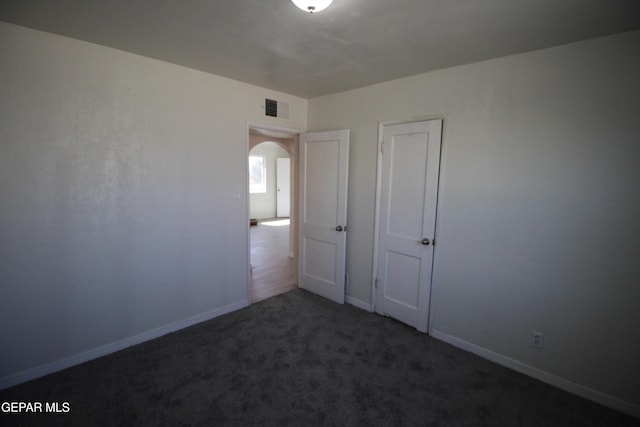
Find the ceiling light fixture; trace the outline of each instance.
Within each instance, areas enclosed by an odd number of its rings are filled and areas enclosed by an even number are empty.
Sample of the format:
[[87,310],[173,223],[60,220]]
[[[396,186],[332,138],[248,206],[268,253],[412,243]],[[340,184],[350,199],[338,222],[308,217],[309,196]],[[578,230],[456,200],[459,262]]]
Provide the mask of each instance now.
[[333,0],[292,0],[293,3],[302,10],[310,12],[310,13],[319,12],[325,9],[331,4]]

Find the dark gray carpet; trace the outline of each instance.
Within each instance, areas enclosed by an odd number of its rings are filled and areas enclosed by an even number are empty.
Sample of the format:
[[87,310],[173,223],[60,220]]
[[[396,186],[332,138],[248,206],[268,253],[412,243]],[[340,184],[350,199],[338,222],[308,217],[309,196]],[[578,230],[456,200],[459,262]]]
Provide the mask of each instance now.
[[0,414],[1,425],[133,425],[174,426],[185,425],[370,426],[623,426],[640,425],[639,421],[501,367],[431,338],[395,321],[348,306],[340,306],[300,290],[296,290],[230,314],[81,365],[1,392],[1,401],[68,401],[71,409],[67,414],[16,415]]

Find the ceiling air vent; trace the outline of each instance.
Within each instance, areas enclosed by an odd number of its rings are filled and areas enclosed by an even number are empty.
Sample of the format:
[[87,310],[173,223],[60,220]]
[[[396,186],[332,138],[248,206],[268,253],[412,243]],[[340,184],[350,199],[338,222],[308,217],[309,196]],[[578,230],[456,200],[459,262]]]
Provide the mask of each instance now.
[[277,101],[275,100],[269,99],[265,99],[265,113],[267,116],[278,117],[278,110]]
[[265,115],[268,116],[286,119],[290,118],[289,117],[289,104],[287,103],[271,99],[265,99]]

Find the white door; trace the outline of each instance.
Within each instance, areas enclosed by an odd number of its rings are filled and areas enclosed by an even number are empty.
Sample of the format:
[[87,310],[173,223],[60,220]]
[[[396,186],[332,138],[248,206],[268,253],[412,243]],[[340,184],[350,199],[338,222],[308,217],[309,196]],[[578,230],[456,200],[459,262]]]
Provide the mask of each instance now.
[[285,218],[290,216],[290,167],[290,158],[277,158],[276,171],[276,186],[277,190],[276,197],[276,216]]
[[378,240],[376,311],[397,319],[427,333],[428,322],[434,240],[442,126],[442,120],[431,120],[423,122],[383,126],[382,163]]
[[299,174],[300,179],[299,192],[299,219],[300,223],[298,269],[298,286],[339,303],[344,303],[345,285],[345,273],[348,158],[349,148],[349,130],[303,134],[300,135]]

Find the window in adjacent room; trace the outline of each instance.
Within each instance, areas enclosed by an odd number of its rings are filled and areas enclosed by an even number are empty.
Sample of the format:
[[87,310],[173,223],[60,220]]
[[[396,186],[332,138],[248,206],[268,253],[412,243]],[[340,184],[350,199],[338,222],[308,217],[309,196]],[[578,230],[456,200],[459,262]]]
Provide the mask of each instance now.
[[249,187],[250,193],[266,193],[266,175],[265,160],[264,156],[249,156]]

